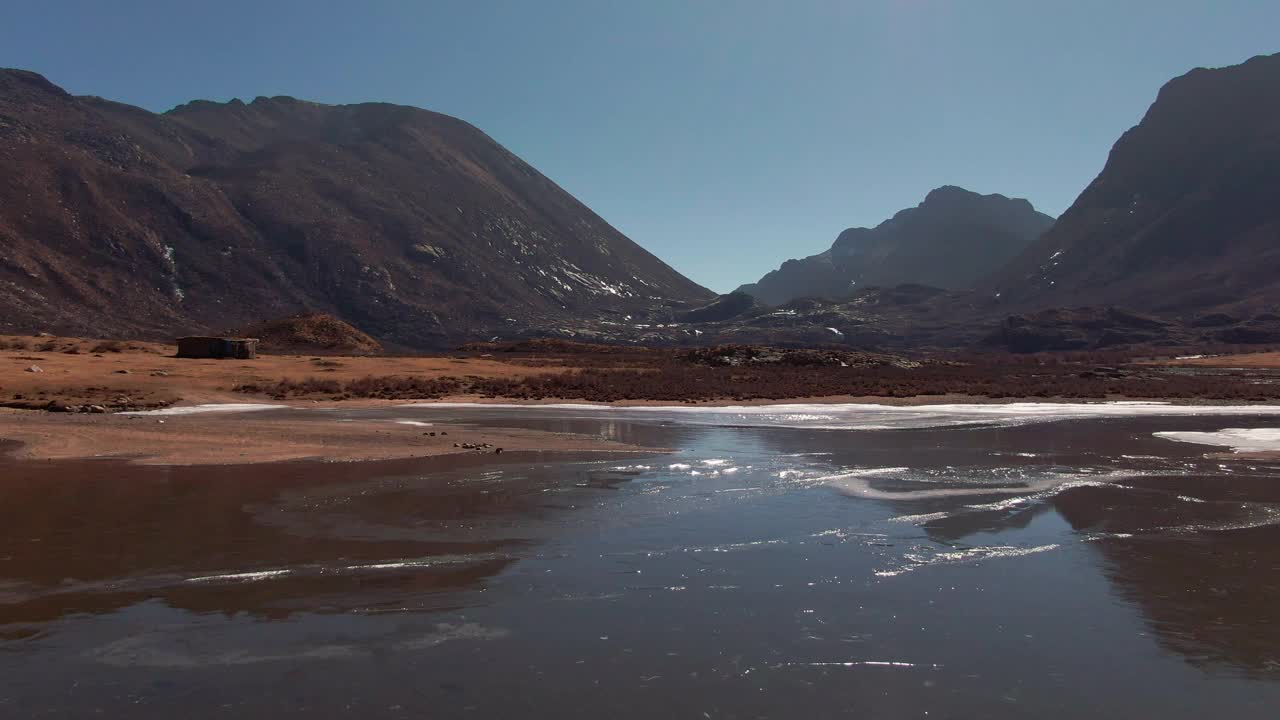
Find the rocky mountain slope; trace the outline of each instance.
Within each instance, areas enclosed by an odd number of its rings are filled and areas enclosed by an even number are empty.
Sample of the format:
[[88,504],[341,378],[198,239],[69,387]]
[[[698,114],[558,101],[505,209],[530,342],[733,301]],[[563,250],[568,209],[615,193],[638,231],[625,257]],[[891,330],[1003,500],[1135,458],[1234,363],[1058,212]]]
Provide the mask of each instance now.
[[53,331],[74,334],[158,336],[239,327],[307,311],[330,313],[387,342],[410,347],[440,347],[472,339],[547,332],[568,321],[619,322],[652,313],[665,316],[709,302],[713,296],[642,249],[545,177],[475,128],[455,118],[419,109],[385,104],[329,106],[282,97],[220,103],[196,101],[159,115],[98,98],[71,96],[38,74],[0,69],[0,297],[0,332]]
[[933,190],[918,207],[903,210],[874,228],[851,228],[842,232],[828,251],[806,258],[789,260],[756,283],[738,288],[774,306],[802,297],[842,298],[858,289],[873,286],[890,286],[908,283],[951,289],[967,289],[1017,256],[1054,222],[1052,217],[1036,211],[1028,201],[997,195],[981,195],[951,185]]
[[[878,291],[824,302],[784,304],[773,313],[739,317],[716,328],[702,327],[704,335],[748,335],[763,329],[807,339],[821,336],[823,326],[835,340],[886,347],[997,347],[1017,351],[1096,349],[1129,346],[1205,347],[1280,343],[1280,54],[1221,69],[1198,69],[1167,83],[1141,122],[1119,138],[1102,172],[1063,216],[1011,262],[976,284],[976,289],[903,302],[902,293]],[[775,299],[808,284],[834,294],[843,278],[829,252],[789,264],[765,279]]]
[[1044,236],[982,289],[986,296],[1016,310],[1083,305],[1119,305],[1136,310],[1188,317],[1219,309],[1239,318],[1275,307],[1280,300],[1280,55],[1271,55],[1221,69],[1197,69],[1166,84],[1141,122],[1123,135],[1115,145],[1102,172]]

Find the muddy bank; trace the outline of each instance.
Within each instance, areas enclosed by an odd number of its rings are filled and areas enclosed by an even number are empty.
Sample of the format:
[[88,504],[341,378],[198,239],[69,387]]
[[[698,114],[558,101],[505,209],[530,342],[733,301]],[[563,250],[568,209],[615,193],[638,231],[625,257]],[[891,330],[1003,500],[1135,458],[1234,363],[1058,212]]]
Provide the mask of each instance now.
[[529,451],[586,452],[620,452],[649,450],[597,437],[533,430],[489,428],[447,424],[426,424],[408,419],[336,419],[323,412],[283,410],[175,415],[69,415],[0,409],[0,438],[20,442],[9,454],[15,459],[44,460],[119,458],[142,464],[193,465],[224,464],[250,464],[293,460],[358,461],[418,458],[454,454],[494,454]]

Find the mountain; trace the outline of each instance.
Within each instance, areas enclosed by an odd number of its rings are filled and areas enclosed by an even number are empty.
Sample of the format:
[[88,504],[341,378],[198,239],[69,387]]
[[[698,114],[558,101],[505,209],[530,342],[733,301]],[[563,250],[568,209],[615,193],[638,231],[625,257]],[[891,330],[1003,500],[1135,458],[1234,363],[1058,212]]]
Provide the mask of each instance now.
[[1017,256],[1054,222],[1052,217],[1036,211],[1028,201],[995,194],[981,195],[951,185],[933,190],[918,207],[903,210],[874,228],[851,228],[841,232],[830,249],[817,255],[788,261],[753,284],[738,289],[774,306],[802,297],[845,297],[857,288],[906,284],[926,285],[946,289],[967,289]]
[[439,347],[472,339],[550,332],[567,323],[623,321],[653,313],[663,317],[704,304],[715,297],[635,244],[551,181],[477,129],[458,119],[416,108],[377,103],[332,106],[280,97],[222,103],[196,101],[159,114],[93,97],[74,97],[35,73],[0,69],[0,250],[0,332],[50,331],[104,335],[162,336],[246,326],[304,312],[328,313],[396,346]]
[[1280,118],[1280,55],[1271,55],[1221,69],[1197,69],[1166,84],[1140,123],[1125,133],[1114,146],[1102,172],[1044,236],[982,288],[983,294],[1014,310],[1085,305],[1118,305],[1138,311],[1188,317],[1220,308],[1240,317],[1275,307],[1280,300]]

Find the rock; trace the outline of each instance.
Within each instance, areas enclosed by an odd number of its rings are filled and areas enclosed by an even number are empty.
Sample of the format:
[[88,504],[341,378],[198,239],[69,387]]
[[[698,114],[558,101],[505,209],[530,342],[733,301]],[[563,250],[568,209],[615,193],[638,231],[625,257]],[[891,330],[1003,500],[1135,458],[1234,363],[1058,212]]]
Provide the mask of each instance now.
[[165,377],[169,376],[169,372],[162,370],[158,370],[151,373],[152,377]]
[[107,413],[107,409],[101,405],[90,405],[85,408],[87,412],[97,414],[102,414]]
[[494,454],[502,454],[503,452],[503,448],[499,447],[494,450]]
[[34,373],[44,373],[43,369],[36,365],[33,365],[25,369],[25,372]]
[[62,413],[69,412],[74,412],[74,407],[52,400],[45,406],[45,410],[49,412],[58,412]]
[[131,371],[126,369],[120,369],[113,371],[115,375],[116,374],[131,374]]

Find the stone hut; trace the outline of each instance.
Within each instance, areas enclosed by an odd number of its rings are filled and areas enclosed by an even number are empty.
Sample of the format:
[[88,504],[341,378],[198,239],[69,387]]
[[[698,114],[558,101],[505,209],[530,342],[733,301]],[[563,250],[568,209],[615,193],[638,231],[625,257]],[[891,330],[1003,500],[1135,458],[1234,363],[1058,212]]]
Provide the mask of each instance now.
[[177,357],[182,358],[247,359],[252,359],[256,358],[258,339],[254,338],[238,338],[193,336],[178,338],[178,348]]

